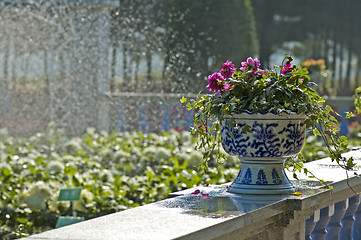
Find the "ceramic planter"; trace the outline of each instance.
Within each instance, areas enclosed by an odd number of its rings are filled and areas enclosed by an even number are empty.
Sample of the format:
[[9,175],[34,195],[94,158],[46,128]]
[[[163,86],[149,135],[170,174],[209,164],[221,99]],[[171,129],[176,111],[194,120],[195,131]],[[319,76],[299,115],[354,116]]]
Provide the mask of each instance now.
[[[306,131],[304,122],[307,116],[302,115],[293,115],[283,114],[279,115],[271,113],[257,114],[242,112],[243,113],[233,115],[235,120],[235,126],[231,127],[224,123],[231,117],[227,116],[221,124],[221,136],[223,148],[229,154],[238,156],[241,162],[241,167],[238,175],[227,191],[232,193],[255,194],[286,194],[294,192],[294,188],[287,177],[284,170],[284,161],[287,157],[298,154],[302,150],[305,140],[305,133]],[[250,126],[250,132],[244,133],[241,129],[246,125]]]

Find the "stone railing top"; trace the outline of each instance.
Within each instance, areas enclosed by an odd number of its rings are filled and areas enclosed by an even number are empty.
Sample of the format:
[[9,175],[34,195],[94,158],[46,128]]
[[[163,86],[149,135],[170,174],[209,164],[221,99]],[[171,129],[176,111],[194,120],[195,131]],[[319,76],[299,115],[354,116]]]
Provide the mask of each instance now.
[[68,5],[99,5],[108,6],[112,6],[114,7],[119,6],[119,1],[117,0],[54,0],[57,2],[61,4]]
[[[309,162],[304,165],[318,178],[330,183],[337,182],[341,181],[350,177],[354,176],[354,173],[361,174],[361,150],[354,150],[356,151],[351,151],[341,155],[346,158],[353,157],[357,165],[355,173],[351,171],[347,172],[339,167],[339,166],[336,162],[332,162],[330,158],[326,158],[315,161]],[[309,181],[310,179],[305,174],[301,173],[302,174],[298,174],[298,178],[302,181]],[[290,180],[294,180],[294,179],[291,173],[287,173]],[[316,181],[318,180],[313,180]]]
[[[328,161],[324,159],[306,164],[307,168],[317,174],[323,174],[325,181],[332,182],[333,190],[321,188],[319,184],[307,180],[304,176],[300,176],[300,181],[293,180],[298,191],[302,195],[241,195],[226,192],[226,185],[197,187],[171,194],[172,198],[167,199],[154,203],[86,221],[28,237],[27,239],[207,239],[220,238],[235,231],[245,238],[253,236],[271,225],[286,226],[293,217],[292,211],[302,211],[307,218],[316,210],[326,207],[355,195],[350,186],[356,191],[361,191],[361,179],[355,176],[345,179],[344,170],[327,165]],[[354,156],[358,164],[360,164],[361,151],[354,151],[346,154]]]
[[[119,6],[119,1],[117,0],[45,0],[51,3],[54,3],[66,5],[97,5],[110,6],[114,7]],[[8,2],[12,1],[12,4],[27,4],[30,2],[27,0],[8,0],[6,1],[2,1],[0,4],[0,9],[8,4]]]
[[184,97],[189,98],[196,98],[198,94],[194,94],[172,93],[148,93],[126,92],[108,93],[110,92],[103,94],[99,96],[100,99],[104,101],[108,101],[110,100],[115,102],[140,103],[156,103],[160,104],[167,103],[176,103],[180,105],[181,105],[180,99],[184,96]]
[[[270,218],[283,212],[283,210],[288,208],[287,202],[278,201],[288,196],[278,196],[268,199],[258,196],[256,200],[247,196],[241,196],[229,194],[218,188],[209,187],[209,196],[195,195],[186,195],[164,200],[151,204],[97,218],[80,223],[53,230],[29,237],[28,239],[191,239],[211,239],[214,237],[221,236],[226,232],[231,231],[240,227],[260,221],[265,218]],[[261,212],[259,207],[263,207]],[[278,203],[273,206],[272,203]],[[212,227],[211,231],[208,230]]]
[[354,105],[354,102],[355,100],[353,96],[345,96],[329,97],[325,96],[327,97],[324,97],[326,101],[326,103],[332,106],[336,107],[340,107],[344,106],[349,107]]

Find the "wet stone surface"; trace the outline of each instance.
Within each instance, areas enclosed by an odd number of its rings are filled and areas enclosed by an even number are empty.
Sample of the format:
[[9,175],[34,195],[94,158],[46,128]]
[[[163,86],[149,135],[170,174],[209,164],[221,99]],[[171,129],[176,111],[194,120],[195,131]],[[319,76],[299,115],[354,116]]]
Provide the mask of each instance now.
[[201,186],[177,192],[170,194],[170,197],[175,197],[155,203],[158,207],[167,208],[175,208],[180,209],[183,214],[191,214],[209,218],[223,218],[239,216],[286,199],[301,199],[319,192],[325,191],[325,186],[318,182],[307,180],[292,180],[293,185],[297,188],[295,194],[281,195],[258,195],[236,194],[227,192],[227,186],[231,183],[223,185],[219,185]]
[[225,218],[238,216],[285,199],[290,196],[286,195],[242,195],[229,193],[225,190],[221,191],[217,190],[209,190],[208,195],[194,194],[189,194],[169,199],[156,203],[157,206],[164,208],[175,208],[182,209],[182,213],[187,214],[196,215],[209,218]]

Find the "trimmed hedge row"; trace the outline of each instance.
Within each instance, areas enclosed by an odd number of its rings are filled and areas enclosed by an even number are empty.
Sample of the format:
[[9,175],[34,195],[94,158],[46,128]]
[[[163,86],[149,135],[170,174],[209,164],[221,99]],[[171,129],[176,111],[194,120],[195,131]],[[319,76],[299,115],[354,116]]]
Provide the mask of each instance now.
[[9,136],[5,130],[0,130],[0,211],[0,239],[11,239],[21,237],[54,228],[58,217],[72,214],[70,204],[66,202],[56,202],[61,188],[79,186],[83,187],[80,201],[75,201],[75,208],[78,216],[83,216],[88,219],[134,207],[166,198],[169,193],[198,185],[227,182],[232,181],[236,176],[238,162],[235,157],[230,157],[226,164],[211,164],[208,172],[204,174],[199,173],[198,167],[202,160],[202,153],[193,151],[195,140],[188,131],[179,133],[174,131],[157,134],[145,134],[141,132],[129,132],[108,134],[95,132],[93,128],[88,130],[83,136],[69,137],[61,131],[50,127],[43,133],[39,133],[28,138],[16,138]]

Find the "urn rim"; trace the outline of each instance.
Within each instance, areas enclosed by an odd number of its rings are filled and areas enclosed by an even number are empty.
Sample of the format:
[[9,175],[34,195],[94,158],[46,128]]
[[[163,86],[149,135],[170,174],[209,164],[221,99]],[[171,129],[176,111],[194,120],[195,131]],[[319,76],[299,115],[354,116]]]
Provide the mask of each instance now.
[[246,111],[235,112],[231,114],[227,115],[224,116],[224,119],[232,119],[230,118],[237,119],[270,119],[283,120],[281,119],[290,120],[305,120],[308,118],[306,114],[302,113],[302,114],[293,113],[295,114],[289,114],[284,112],[280,113],[268,112],[258,112],[256,113],[245,110]]

